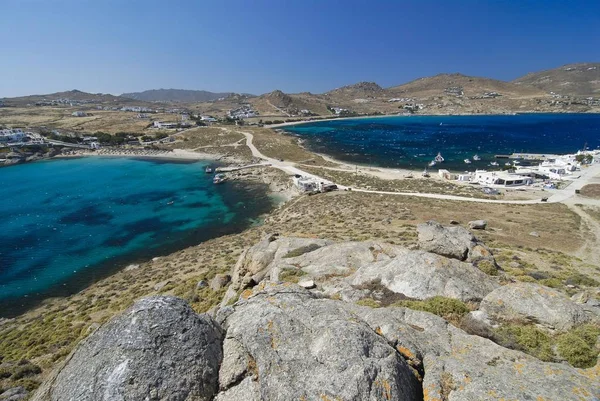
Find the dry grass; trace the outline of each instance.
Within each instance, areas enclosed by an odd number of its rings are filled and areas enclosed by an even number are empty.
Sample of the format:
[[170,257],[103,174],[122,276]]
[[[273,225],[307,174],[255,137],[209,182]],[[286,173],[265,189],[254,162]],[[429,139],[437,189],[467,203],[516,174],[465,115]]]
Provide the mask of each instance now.
[[583,186],[580,191],[580,195],[591,198],[596,199],[600,199],[600,184],[590,184]]
[[286,134],[281,134],[270,129],[264,128],[244,127],[240,127],[241,130],[252,133],[254,137],[253,143],[260,152],[269,157],[290,161],[298,163],[311,164],[322,166],[337,166],[336,164],[325,160],[320,156],[313,153],[305,149],[298,144],[297,138]]
[[450,182],[435,179],[409,178],[390,180],[379,178],[372,175],[359,172],[347,172],[314,167],[303,167],[306,171],[319,176],[336,183],[350,187],[357,188],[390,192],[404,192],[423,193],[446,194],[456,195],[474,198],[496,199],[496,196],[489,196],[482,193],[480,188],[462,185],[457,185]]
[[48,128],[74,132],[94,133],[99,131],[113,134],[118,132],[141,133],[155,132],[146,129],[152,120],[171,121],[177,121],[177,116],[172,114],[151,114],[152,119],[136,119],[137,113],[129,112],[94,110],[85,110],[92,116],[86,117],[72,117],[71,114],[75,111],[83,110],[81,108],[61,107],[20,107],[18,108],[0,108],[0,124],[15,127],[37,127],[44,126]]

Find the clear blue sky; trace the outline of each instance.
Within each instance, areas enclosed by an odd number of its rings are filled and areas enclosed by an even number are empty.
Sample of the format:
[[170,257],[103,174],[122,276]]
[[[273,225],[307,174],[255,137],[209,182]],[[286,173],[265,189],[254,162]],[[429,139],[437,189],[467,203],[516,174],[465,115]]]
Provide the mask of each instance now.
[[174,88],[263,93],[278,89],[288,92],[310,91],[317,93],[360,81],[374,81],[385,87],[397,85],[419,77],[445,72],[454,72],[510,80],[528,72],[557,67],[568,63],[600,60],[600,1],[510,0],[503,1],[447,0],[432,1],[278,0],[219,0],[211,1],[169,0],[0,0],[0,97],[47,93],[73,89],[114,94],[158,88]]

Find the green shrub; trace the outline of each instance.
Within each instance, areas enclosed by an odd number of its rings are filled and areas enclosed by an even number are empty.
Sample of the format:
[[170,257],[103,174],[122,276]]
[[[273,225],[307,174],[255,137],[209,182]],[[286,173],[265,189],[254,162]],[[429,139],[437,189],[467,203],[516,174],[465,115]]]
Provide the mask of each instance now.
[[28,363],[21,366],[16,367],[11,377],[12,380],[18,380],[30,376],[36,375],[41,373],[42,369],[38,366],[33,364]]
[[505,324],[495,331],[494,341],[503,346],[513,349],[518,349],[536,357],[541,360],[546,361],[551,361],[555,358],[552,348],[552,340],[550,336],[533,325],[529,325]]
[[465,303],[459,300],[440,296],[436,296],[425,300],[413,301],[406,300],[394,303],[392,306],[399,306],[432,313],[445,318],[459,319],[471,311],[470,310]]
[[281,281],[296,283],[299,281],[300,277],[304,276],[306,273],[300,269],[284,269],[279,275],[280,282]]
[[364,298],[356,302],[357,305],[365,306],[373,308],[379,308],[380,306],[380,304],[375,300],[371,298]]
[[570,276],[566,279],[566,285],[586,286],[593,287],[600,286],[599,282],[583,274],[577,273]]
[[297,248],[288,252],[283,258],[290,258],[300,256],[306,253],[308,253],[316,250],[320,248],[321,248],[321,246],[316,244],[311,244],[309,245]]
[[477,268],[487,274],[493,276],[497,276],[498,274],[498,270],[495,264],[492,262],[488,260],[482,260],[478,262],[477,261],[476,266]]
[[599,351],[596,347],[597,340],[600,335],[600,328],[590,324],[586,324],[575,328],[564,334],[560,335],[557,339],[557,348],[558,354],[573,366],[581,368],[588,368],[595,365],[598,357]]
[[570,332],[571,333],[566,333],[558,337],[557,342],[557,350],[560,356],[572,365],[581,368],[586,368],[593,367],[596,363],[598,354],[598,350],[596,350],[592,347],[583,339],[574,333]]

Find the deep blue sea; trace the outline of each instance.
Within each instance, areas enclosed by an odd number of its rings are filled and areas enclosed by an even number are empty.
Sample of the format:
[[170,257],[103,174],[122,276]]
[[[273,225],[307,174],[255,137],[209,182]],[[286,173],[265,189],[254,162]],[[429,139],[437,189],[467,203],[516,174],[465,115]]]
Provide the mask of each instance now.
[[68,295],[130,263],[170,253],[217,236],[242,230],[271,209],[272,204],[265,187],[229,183],[214,185],[204,170],[206,162],[185,163],[118,158],[80,158],[76,159],[45,161],[0,168],[0,186],[3,190],[0,205],[0,316],[12,316],[47,297]]
[[[520,115],[446,116],[402,116],[324,121],[285,127],[286,131],[305,140],[305,145],[313,151],[329,155],[343,161],[365,165],[418,169],[422,169],[440,152],[445,159],[444,163],[439,164],[434,168],[444,168],[455,171],[472,170],[488,166],[496,154],[510,154],[514,152],[547,153],[573,153],[587,145],[591,150],[600,146],[600,114],[524,114]],[[481,157],[482,161],[465,164],[464,159],[471,159],[476,154]]]

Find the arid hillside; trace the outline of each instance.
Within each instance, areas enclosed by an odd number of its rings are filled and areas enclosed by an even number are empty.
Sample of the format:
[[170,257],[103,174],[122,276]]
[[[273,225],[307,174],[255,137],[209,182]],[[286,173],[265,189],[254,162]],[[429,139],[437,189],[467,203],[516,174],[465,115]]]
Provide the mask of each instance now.
[[532,72],[511,82],[524,87],[531,86],[539,88],[546,92],[554,92],[561,95],[582,96],[600,96],[600,63],[581,63],[579,64],[569,64],[558,68],[537,72]]

